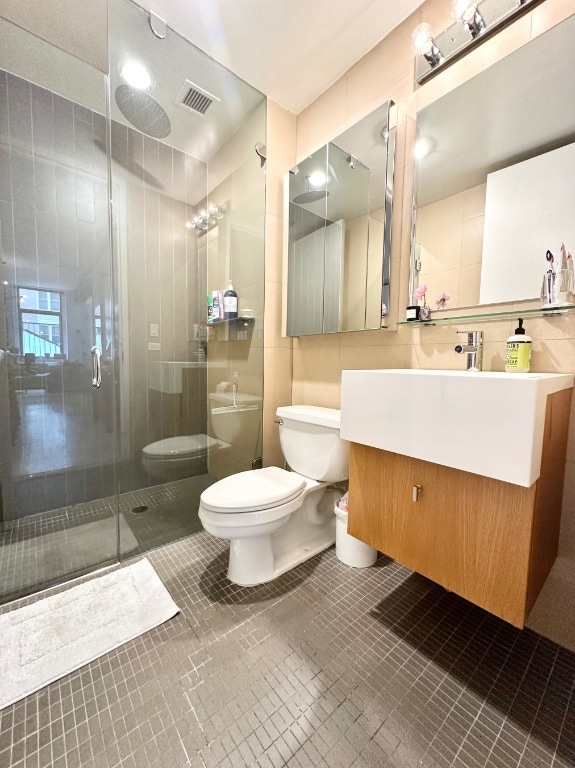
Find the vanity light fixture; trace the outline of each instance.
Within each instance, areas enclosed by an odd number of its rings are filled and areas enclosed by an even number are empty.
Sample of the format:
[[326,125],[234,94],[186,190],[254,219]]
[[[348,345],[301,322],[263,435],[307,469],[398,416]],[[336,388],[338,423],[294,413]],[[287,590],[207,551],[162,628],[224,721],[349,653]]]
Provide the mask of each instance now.
[[412,34],[412,48],[417,54],[424,58],[431,68],[433,68],[442,63],[444,59],[440,50],[435,43],[432,36],[431,26],[427,23],[420,23],[414,30]]
[[452,4],[451,13],[452,18],[456,21],[461,21],[473,39],[477,37],[486,30],[485,22],[474,0],[453,0]]
[[417,26],[412,35],[412,47],[416,53],[415,62],[415,81],[420,84],[466,53],[473,46],[479,44],[529,10],[544,0],[467,0],[451,0],[451,14],[455,22],[441,33],[433,37],[429,24],[423,23]]
[[205,233],[219,221],[224,217],[224,211],[221,206],[211,203],[206,208],[199,211],[190,221],[186,222],[186,228],[198,230],[199,233]]

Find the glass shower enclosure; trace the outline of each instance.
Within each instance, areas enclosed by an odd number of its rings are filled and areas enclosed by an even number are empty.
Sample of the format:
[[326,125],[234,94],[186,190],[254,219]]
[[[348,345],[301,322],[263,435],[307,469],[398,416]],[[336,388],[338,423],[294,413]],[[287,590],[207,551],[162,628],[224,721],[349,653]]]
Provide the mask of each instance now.
[[[254,144],[265,139],[265,101],[263,96],[168,28],[162,38],[152,31],[147,13],[128,0],[110,2],[109,76],[0,18],[0,235],[0,601],[10,600],[201,530],[196,511],[201,491],[219,477],[250,467],[261,453],[264,176]],[[233,278],[248,320],[207,325],[206,296]],[[226,441],[215,431],[211,412],[232,395],[250,407],[249,420]],[[143,89],[130,81],[130,66],[150,75],[150,83]]]

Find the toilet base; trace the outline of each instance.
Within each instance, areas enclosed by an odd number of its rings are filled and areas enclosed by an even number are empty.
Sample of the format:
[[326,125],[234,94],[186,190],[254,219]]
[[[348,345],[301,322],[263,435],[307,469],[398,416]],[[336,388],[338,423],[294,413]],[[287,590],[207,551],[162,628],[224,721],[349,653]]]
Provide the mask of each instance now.
[[[272,536],[237,539],[230,542],[230,552],[227,577],[231,582],[240,586],[254,586],[270,582],[333,545],[335,541],[335,517],[331,524],[322,531],[313,539],[295,546],[286,551],[274,557]],[[267,542],[262,541],[265,537]]]
[[312,480],[308,485],[301,505],[291,516],[283,526],[271,534],[230,540],[230,550],[227,578],[238,586],[254,586],[270,582],[333,545],[336,537],[336,521],[333,509],[335,491],[326,491],[327,483],[318,483]]

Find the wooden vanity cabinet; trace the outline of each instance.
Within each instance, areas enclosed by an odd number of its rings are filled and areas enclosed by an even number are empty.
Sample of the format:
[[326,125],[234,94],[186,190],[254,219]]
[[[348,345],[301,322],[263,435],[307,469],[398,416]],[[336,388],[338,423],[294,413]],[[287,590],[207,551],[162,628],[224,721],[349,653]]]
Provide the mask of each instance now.
[[571,392],[570,388],[548,396],[547,403],[540,478],[527,488],[355,443],[350,445],[349,533],[425,576],[518,627],[523,627],[557,555]]

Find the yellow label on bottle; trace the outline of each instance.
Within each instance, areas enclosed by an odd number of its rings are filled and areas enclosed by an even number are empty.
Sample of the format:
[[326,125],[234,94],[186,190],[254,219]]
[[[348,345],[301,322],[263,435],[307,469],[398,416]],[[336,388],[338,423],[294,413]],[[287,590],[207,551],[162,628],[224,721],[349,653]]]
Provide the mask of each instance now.
[[531,342],[522,342],[514,341],[507,343],[506,350],[505,370],[509,371],[529,371],[531,354]]

